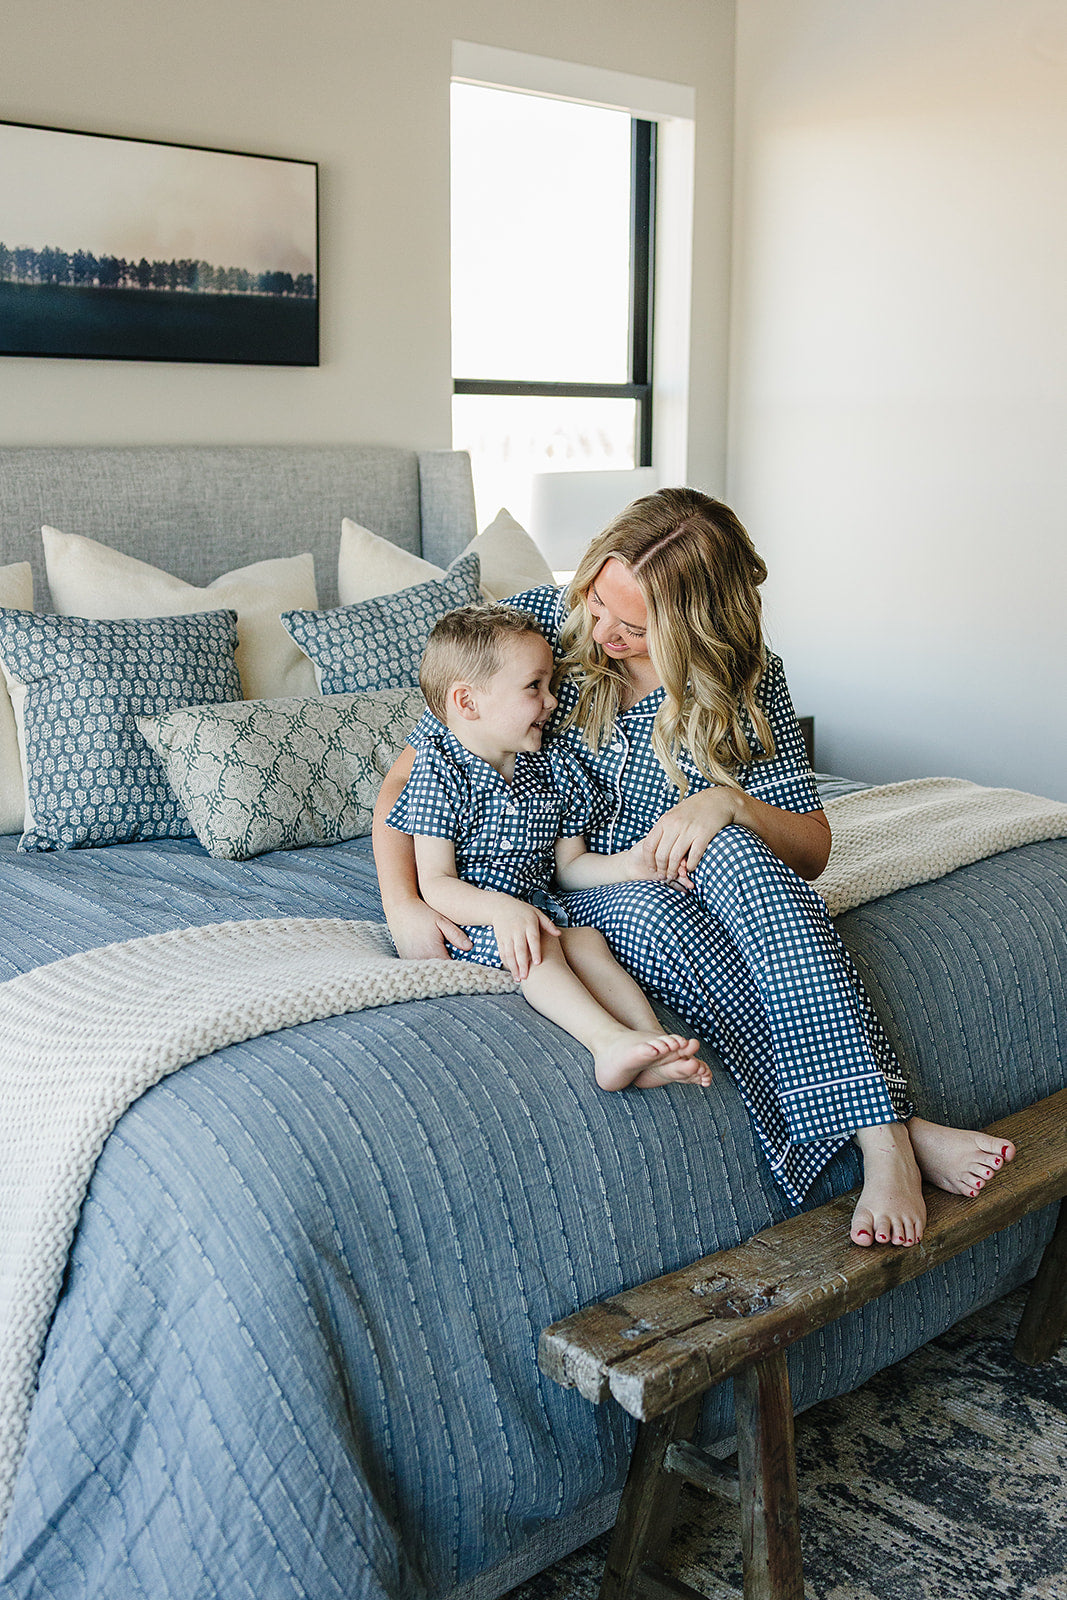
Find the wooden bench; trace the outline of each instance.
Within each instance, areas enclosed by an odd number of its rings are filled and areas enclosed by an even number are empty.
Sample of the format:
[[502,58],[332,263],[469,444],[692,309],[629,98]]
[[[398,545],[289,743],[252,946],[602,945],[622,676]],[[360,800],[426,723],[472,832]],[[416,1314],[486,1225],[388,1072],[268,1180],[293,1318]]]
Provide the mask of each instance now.
[[[600,1600],[705,1600],[656,1564],[670,1540],[682,1479],[740,1501],[745,1600],[804,1600],[793,1422],[785,1349],[797,1340],[1067,1194],[1067,1095],[1067,1089],[989,1127],[1018,1146],[1014,1160],[973,1200],[927,1187],[928,1221],[920,1246],[858,1248],[847,1238],[856,1192],[766,1229],[746,1242],[585,1309],[547,1328],[540,1338],[539,1363],[546,1375],[597,1403],[610,1396],[641,1422],[600,1591]],[[1033,1282],[1014,1345],[1018,1359],[1035,1365],[1053,1356],[1067,1327],[1067,1206],[1061,1206],[1059,1221]],[[690,1444],[707,1390],[730,1376],[734,1381],[738,1450],[738,1480],[729,1480],[715,1460]]]

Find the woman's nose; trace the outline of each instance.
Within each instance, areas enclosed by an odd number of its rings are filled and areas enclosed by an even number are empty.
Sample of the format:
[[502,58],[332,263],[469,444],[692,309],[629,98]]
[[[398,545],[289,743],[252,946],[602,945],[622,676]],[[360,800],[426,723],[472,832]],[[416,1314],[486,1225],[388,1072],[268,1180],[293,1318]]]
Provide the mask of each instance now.
[[613,623],[602,613],[595,621],[592,633],[593,641],[601,645],[613,635]]

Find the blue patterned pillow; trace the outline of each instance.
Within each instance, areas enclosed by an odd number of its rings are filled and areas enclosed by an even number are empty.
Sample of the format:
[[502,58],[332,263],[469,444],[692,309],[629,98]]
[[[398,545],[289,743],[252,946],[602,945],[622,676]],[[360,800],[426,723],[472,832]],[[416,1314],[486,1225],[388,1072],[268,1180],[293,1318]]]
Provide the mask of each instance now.
[[0,609],[0,653],[18,723],[26,786],[26,820],[20,850],[49,850],[150,838],[190,836],[192,831],[171,791],[161,764],[137,729],[135,718],[190,704],[241,699],[241,687],[235,664],[236,612],[221,611],[162,618],[99,621]]
[[424,582],[391,594],[325,611],[292,611],[281,614],[282,623],[314,665],[322,694],[355,693],[376,689],[409,687],[416,684],[423,648],[432,626],[451,609],[483,600],[479,590],[480,563],[476,554],[458,558],[441,579]]

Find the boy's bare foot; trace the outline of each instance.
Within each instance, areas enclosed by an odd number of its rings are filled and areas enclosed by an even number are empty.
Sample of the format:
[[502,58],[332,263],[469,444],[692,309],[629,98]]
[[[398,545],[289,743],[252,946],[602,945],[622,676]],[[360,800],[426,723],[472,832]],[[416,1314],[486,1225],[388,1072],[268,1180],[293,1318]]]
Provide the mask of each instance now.
[[906,1125],[918,1165],[925,1179],[946,1191],[974,1197],[984,1186],[1015,1155],[1015,1147],[1010,1141],[979,1132],[942,1126],[914,1116]]
[[677,1081],[689,1081],[706,1088],[711,1082],[710,1069],[695,1056],[700,1042],[677,1035],[647,1035],[629,1029],[593,1055],[596,1081],[604,1090],[617,1090],[629,1087],[650,1088]]
[[922,1179],[907,1128],[903,1123],[895,1122],[857,1130],[853,1136],[863,1155],[864,1181],[854,1212],[850,1233],[853,1242],[864,1247],[874,1244],[912,1245],[922,1239],[927,1210],[922,1195]]

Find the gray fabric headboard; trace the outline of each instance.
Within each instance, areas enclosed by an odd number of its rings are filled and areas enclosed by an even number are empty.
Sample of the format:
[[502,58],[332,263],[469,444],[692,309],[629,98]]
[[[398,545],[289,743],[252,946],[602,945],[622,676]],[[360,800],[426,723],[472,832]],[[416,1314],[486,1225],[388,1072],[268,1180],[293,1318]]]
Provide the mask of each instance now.
[[29,559],[34,569],[36,609],[50,608],[39,528],[44,524],[99,540],[194,584],[205,584],[224,572],[269,557],[314,553],[320,605],[336,605],[336,568],[342,516],[349,517],[404,548],[446,567],[477,532],[469,460],[464,452],[417,452],[390,446],[261,446],[73,447],[0,448],[0,565]]

